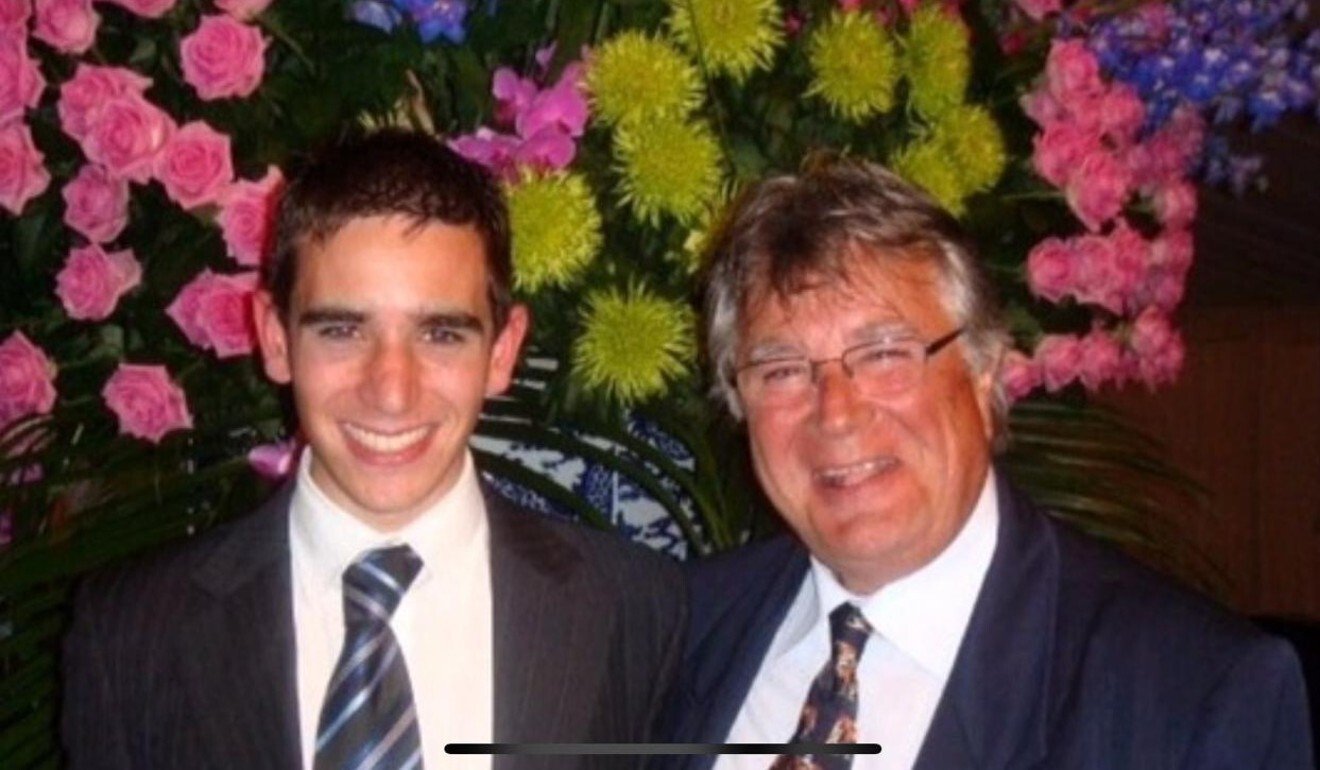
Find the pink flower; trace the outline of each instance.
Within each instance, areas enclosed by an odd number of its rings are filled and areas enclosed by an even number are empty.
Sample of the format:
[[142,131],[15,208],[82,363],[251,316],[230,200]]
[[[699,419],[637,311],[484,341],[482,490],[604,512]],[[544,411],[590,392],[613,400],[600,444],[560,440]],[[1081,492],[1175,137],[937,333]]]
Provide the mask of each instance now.
[[125,9],[138,16],[146,18],[159,18],[175,6],[177,0],[104,0]]
[[276,480],[285,478],[294,471],[302,447],[301,442],[292,439],[257,446],[250,450],[247,456],[250,466],[265,478]]
[[528,105],[518,112],[515,119],[515,128],[521,137],[530,138],[550,127],[555,127],[575,138],[582,136],[588,116],[588,104],[582,89],[583,66],[578,62],[566,67],[555,85],[535,94]]
[[93,11],[91,0],[35,0],[35,19],[32,35],[62,53],[71,54],[81,54],[88,50],[94,41],[101,17]]
[[492,79],[492,94],[496,100],[495,122],[506,125],[513,123],[519,113],[530,105],[538,90],[535,82],[530,79],[520,77],[511,67],[500,67],[495,72]]
[[0,128],[0,205],[15,216],[19,216],[29,200],[45,191],[50,182],[51,177],[44,165],[44,156],[35,146],[28,126],[19,121]]
[[99,245],[94,244],[71,250],[63,268],[56,277],[57,287],[56,292],[69,316],[74,319],[99,321],[111,316],[120,297],[141,282],[141,267],[130,250],[107,252]]
[[1052,42],[1045,68],[1046,85],[1049,91],[1060,103],[1069,104],[1079,99],[1098,98],[1104,93],[1105,85],[1101,79],[1098,61],[1081,38],[1056,39]]
[[1065,195],[1072,210],[1090,231],[1097,231],[1121,212],[1132,190],[1132,176],[1130,170],[1108,151],[1090,153],[1073,169],[1064,186]]
[[1000,381],[1010,402],[1016,402],[1041,385],[1042,381],[1042,374],[1038,364],[1019,350],[1013,349],[1006,354],[1000,369],[999,375]]
[[1152,193],[1152,203],[1156,216],[1163,225],[1172,229],[1181,229],[1189,227],[1195,219],[1197,208],[1197,187],[1184,179],[1165,182],[1157,186]]
[[1174,382],[1181,370],[1185,356],[1185,348],[1181,336],[1165,313],[1155,308],[1148,308],[1139,315],[1131,326],[1128,345],[1135,357],[1137,374],[1150,390]]
[[21,29],[0,28],[0,126],[23,116],[25,110],[36,106],[46,83],[36,60],[29,56],[25,36]]
[[130,93],[111,100],[93,114],[93,122],[82,144],[83,152],[90,161],[103,165],[111,175],[140,183],[149,181],[156,156],[165,146],[176,129],[172,120],[165,112],[137,93]]
[[165,367],[160,365],[140,365],[124,363],[120,365],[100,392],[106,405],[118,418],[120,435],[132,435],[158,444],[167,433],[175,430],[192,428],[193,424],[182,388],[171,379]]
[[1083,159],[1105,153],[1099,132],[1071,121],[1060,121],[1045,125],[1044,130],[1033,138],[1033,166],[1042,177],[1057,187],[1063,187],[1073,175]]
[[1014,0],[1016,5],[1033,21],[1041,21],[1046,15],[1061,11],[1062,5],[1060,0]]
[[1080,340],[1080,361],[1077,375],[1085,388],[1092,392],[1098,391],[1103,384],[1120,379],[1124,373],[1121,346],[1115,338],[1101,329],[1096,328]]
[[112,177],[103,167],[93,164],[85,164],[79,172],[61,191],[65,202],[64,223],[93,243],[105,243],[113,240],[123,231],[128,219],[129,189],[126,181]]
[[474,133],[457,137],[448,142],[449,147],[460,155],[485,167],[503,178],[514,178],[517,174],[513,157],[521,142],[518,137],[496,132],[484,126],[478,128]]
[[1019,104],[1023,111],[1039,126],[1044,127],[1064,120],[1068,117],[1067,109],[1061,104],[1044,88],[1039,87],[1021,97]]
[[280,193],[283,187],[283,177],[278,168],[271,166],[261,181],[239,181],[230,186],[222,198],[222,207],[218,219],[229,255],[242,266],[257,267],[262,260],[270,237]]
[[22,332],[15,331],[0,344],[0,428],[22,418],[35,414],[47,414],[52,410],[57,394],[53,384],[57,369],[41,349],[31,343]]
[[1124,82],[1115,82],[1108,87],[1105,93],[1098,101],[1094,118],[1097,125],[1116,147],[1124,147],[1130,145],[1135,139],[1145,119],[1145,105],[1134,88]]
[[1056,303],[1060,302],[1066,294],[1074,289],[1076,280],[1073,265],[1075,258],[1069,245],[1058,238],[1050,237],[1037,244],[1030,252],[1027,259],[1027,274],[1029,287],[1034,294]]
[[210,15],[204,17],[196,30],[182,40],[180,47],[180,59],[185,81],[192,86],[202,100],[211,100],[230,97],[245,97],[253,93],[261,82],[265,66],[264,57],[267,41],[256,27],[244,24],[227,15]]
[[93,119],[106,104],[119,97],[131,94],[141,95],[153,84],[151,80],[125,68],[97,66],[79,62],[73,77],[61,84],[57,108],[64,132],[79,142],[84,142],[90,131]]
[[1048,392],[1057,392],[1073,382],[1078,376],[1081,365],[1082,350],[1080,342],[1076,336],[1051,334],[1044,337],[1035,349],[1034,358],[1040,370],[1043,382]]
[[200,348],[213,350],[219,358],[225,358],[252,353],[255,337],[250,311],[252,298],[257,285],[256,271],[224,276],[205,269],[182,289],[166,311],[181,329],[190,342]]
[[1148,244],[1121,219],[1109,236],[1085,235],[1072,240],[1072,246],[1077,260],[1075,293],[1079,301],[1100,306],[1116,314],[1121,313],[1130,306],[1147,270]]
[[1187,276],[1193,261],[1194,244],[1191,230],[1166,230],[1151,243],[1150,254],[1150,267],[1144,285],[1139,293],[1137,306],[1151,305],[1167,313],[1172,312],[1181,301],[1184,295]]
[[103,0],[137,15],[146,18],[158,18],[165,16],[165,12],[174,7],[175,0]]
[[0,30],[11,30],[21,34],[26,34],[27,24],[32,15],[31,0],[0,0]]
[[255,17],[261,13],[271,4],[272,0],[216,0],[215,5],[222,11],[239,20],[246,21]]
[[178,129],[154,159],[153,174],[163,185],[168,196],[186,210],[218,202],[233,180],[234,175],[231,158],[229,137],[216,131],[202,121],[193,121]]

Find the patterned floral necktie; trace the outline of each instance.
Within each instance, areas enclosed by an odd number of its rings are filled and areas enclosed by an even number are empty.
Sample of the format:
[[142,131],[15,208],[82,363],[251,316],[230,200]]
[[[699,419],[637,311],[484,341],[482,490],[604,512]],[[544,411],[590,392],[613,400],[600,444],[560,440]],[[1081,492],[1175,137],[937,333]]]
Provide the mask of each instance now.
[[418,770],[421,766],[420,736],[408,674],[398,641],[390,627],[390,618],[421,568],[421,559],[409,546],[403,545],[370,551],[345,570],[343,578],[345,627],[344,647],[333,674],[320,715],[314,766],[315,770]]
[[[808,743],[833,744],[858,742],[856,725],[858,701],[857,665],[872,629],[857,607],[850,603],[842,603],[830,613],[831,641],[831,658],[812,682],[796,731],[789,743]],[[853,758],[852,754],[825,754],[821,755],[781,755],[772,763],[771,770],[849,770]]]

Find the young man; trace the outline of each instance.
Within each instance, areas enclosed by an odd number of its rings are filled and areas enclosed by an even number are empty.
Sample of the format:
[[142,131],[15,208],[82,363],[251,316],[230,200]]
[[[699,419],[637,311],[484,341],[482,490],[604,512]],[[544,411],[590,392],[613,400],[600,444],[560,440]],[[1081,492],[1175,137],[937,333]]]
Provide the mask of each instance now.
[[[642,741],[676,663],[685,610],[676,570],[661,558],[605,535],[516,509],[482,487],[467,445],[485,398],[507,388],[529,320],[525,308],[511,303],[508,218],[497,185],[487,174],[428,137],[388,131],[345,144],[322,157],[291,183],[280,206],[275,248],[254,307],[266,372],[274,381],[291,386],[301,432],[308,442],[295,481],[253,515],[146,561],[93,579],[81,590],[66,650],[65,742],[74,768],[490,768],[491,757],[444,755],[446,743]],[[499,757],[497,768],[523,767],[535,758]]]

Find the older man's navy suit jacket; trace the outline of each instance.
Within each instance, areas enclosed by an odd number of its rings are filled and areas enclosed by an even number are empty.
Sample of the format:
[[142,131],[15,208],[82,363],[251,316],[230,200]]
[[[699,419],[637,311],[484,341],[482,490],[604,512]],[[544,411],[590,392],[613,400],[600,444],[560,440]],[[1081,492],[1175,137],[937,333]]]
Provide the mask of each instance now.
[[[1305,691],[1296,655],[1286,642],[1272,638],[1200,597],[1179,588],[1106,547],[1067,530],[1001,482],[999,540],[965,636],[916,764],[922,770],[1021,768],[1303,768],[1313,767]],[[809,555],[795,539],[782,537],[695,565],[691,572],[691,623],[686,658],[660,727],[660,735],[675,742],[724,742],[774,636],[807,571]],[[665,770],[709,770],[714,757],[670,757],[655,764]],[[863,708],[903,709],[900,698]],[[861,736],[861,740],[884,743],[884,736]]]

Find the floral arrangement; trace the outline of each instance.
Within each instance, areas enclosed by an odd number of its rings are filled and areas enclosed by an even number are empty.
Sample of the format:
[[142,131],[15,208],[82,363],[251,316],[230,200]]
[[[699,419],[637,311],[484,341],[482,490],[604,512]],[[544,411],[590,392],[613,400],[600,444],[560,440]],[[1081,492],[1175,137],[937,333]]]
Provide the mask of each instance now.
[[[1193,259],[1196,174],[1217,175],[1214,127],[1244,115],[1263,128],[1282,111],[1314,105],[1316,41],[1291,41],[1281,29],[1294,0],[1236,3],[1228,33],[1220,7],[1198,0],[1130,7],[1034,0],[984,7],[926,0],[646,0],[630,3],[483,3],[437,0],[0,0],[0,228],[5,232],[0,300],[0,606],[28,592],[45,597],[30,612],[51,611],[76,573],[249,509],[291,467],[298,440],[285,404],[256,367],[249,308],[283,176],[318,146],[355,127],[402,124],[434,132],[500,177],[508,195],[514,240],[515,290],[537,318],[530,354],[510,395],[489,405],[480,436],[585,459],[657,502],[690,553],[732,547],[769,525],[754,502],[735,427],[719,415],[697,362],[693,287],[707,233],[740,187],[767,173],[793,170],[814,153],[847,153],[882,161],[931,192],[976,234],[1007,303],[1017,345],[1004,370],[1016,440],[1005,462],[1037,497],[1063,515],[1110,536],[1138,538],[1150,505],[1115,473],[1150,478],[1147,446],[1086,406],[1086,392],[1137,381],[1155,389],[1175,380],[1185,352],[1173,318]],[[485,444],[477,447],[483,468],[550,506],[607,525],[597,504]],[[8,635],[0,623],[0,670],[33,672],[50,663],[49,634]],[[34,758],[54,749],[48,734],[26,748]],[[50,709],[50,689],[34,694],[34,708]]]

